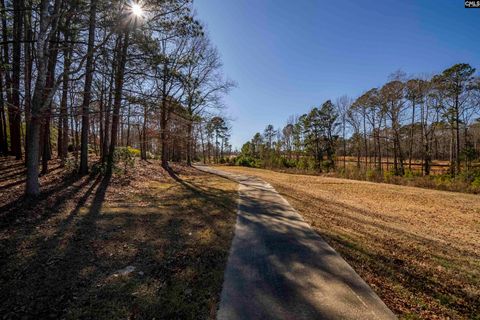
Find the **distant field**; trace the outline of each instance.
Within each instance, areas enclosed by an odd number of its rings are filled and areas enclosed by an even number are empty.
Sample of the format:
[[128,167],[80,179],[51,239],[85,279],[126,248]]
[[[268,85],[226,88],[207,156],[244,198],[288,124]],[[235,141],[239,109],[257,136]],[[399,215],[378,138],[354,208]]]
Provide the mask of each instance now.
[[403,319],[438,319],[443,318],[466,319],[480,319],[480,196],[401,186],[323,177],[280,173],[267,170],[238,167],[221,167],[222,170],[255,175],[271,183],[303,216],[323,238],[339,252],[372,287],[391,309]]

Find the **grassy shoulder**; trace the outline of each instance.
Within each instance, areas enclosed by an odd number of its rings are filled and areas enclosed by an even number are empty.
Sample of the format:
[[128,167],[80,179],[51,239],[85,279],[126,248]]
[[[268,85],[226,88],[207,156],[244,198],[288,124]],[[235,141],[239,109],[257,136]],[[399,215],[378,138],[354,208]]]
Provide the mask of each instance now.
[[341,254],[396,314],[405,319],[478,319],[480,312],[480,211],[480,197],[473,195],[394,185],[316,176],[280,173],[268,170],[226,166],[222,170],[258,176],[270,183],[293,205],[322,237]]
[[[71,178],[53,165],[51,174],[42,178],[45,192],[38,201],[28,201],[22,198],[23,184],[14,181],[23,179],[21,174],[1,173],[0,234],[0,312],[6,320],[12,318],[125,319],[177,318],[186,319],[215,318],[227,258],[236,218],[237,183],[193,169],[179,166],[173,168],[175,173],[169,176],[156,162],[148,163],[139,162],[127,174],[106,179],[98,174],[78,179]],[[2,164],[1,170],[20,171],[24,169],[12,161]]]

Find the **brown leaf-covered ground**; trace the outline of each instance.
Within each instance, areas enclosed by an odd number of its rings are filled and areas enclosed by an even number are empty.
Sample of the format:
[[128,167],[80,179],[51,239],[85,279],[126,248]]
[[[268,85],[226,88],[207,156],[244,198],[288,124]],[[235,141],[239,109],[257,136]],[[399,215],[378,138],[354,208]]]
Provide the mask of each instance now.
[[[43,191],[41,198],[34,200],[24,199],[22,195],[24,187],[24,169],[23,164],[10,158],[0,161],[0,319],[38,319],[42,318],[97,319],[195,319],[214,318],[221,288],[224,269],[232,237],[236,214],[237,184],[226,179],[204,173],[192,168],[174,166],[172,175],[161,169],[157,162],[139,162],[126,174],[109,178],[94,174],[81,178],[70,175],[54,161],[50,165],[51,171],[41,178]],[[135,271],[122,275],[117,271],[133,266]]]
[[405,319],[480,319],[480,196],[393,185],[315,176],[280,173],[266,170],[236,167],[220,167],[224,170],[258,176],[270,183],[294,206],[322,237],[344,257],[396,314]]

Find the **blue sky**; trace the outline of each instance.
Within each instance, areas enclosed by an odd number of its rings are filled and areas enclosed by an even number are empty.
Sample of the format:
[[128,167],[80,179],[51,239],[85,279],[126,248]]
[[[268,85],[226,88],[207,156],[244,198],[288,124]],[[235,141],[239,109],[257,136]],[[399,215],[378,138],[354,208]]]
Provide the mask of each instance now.
[[227,108],[225,112],[232,120],[232,144],[238,148],[257,132],[262,132],[267,124],[273,124],[276,128],[284,126],[289,115],[305,113],[312,107],[346,94],[354,98],[366,90],[382,85],[391,73],[399,69],[409,74],[429,74],[440,71],[458,62],[466,62],[480,70],[480,9],[464,9],[464,0],[387,0],[383,1],[363,0],[294,0],[194,0],[199,19],[206,24],[209,35],[221,54],[226,75],[239,84],[225,99]]

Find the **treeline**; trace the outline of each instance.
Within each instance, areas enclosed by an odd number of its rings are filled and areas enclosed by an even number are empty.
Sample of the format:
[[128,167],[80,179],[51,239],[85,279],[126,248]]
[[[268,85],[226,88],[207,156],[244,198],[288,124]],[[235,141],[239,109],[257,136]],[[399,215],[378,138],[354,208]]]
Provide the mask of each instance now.
[[220,56],[193,13],[191,0],[156,0],[135,2],[94,0],[0,0],[1,19],[0,82],[0,154],[25,159],[27,170],[26,195],[40,194],[39,174],[48,172],[49,160],[57,156],[63,165],[72,162],[80,174],[88,173],[92,160],[98,161],[109,173],[114,166],[118,146],[130,146],[139,150],[141,158],[159,157],[166,168],[171,160],[183,160],[191,163],[196,154],[202,154],[205,159],[220,159],[224,151],[229,149],[229,130],[226,118],[218,117],[218,109],[222,107],[222,97],[234,84],[223,77]]
[[344,95],[333,103],[330,99],[317,108],[313,108],[307,113],[300,116],[291,116],[283,128],[275,130],[272,125],[268,125],[262,135],[258,133],[242,147],[240,156],[235,161],[240,165],[285,168],[294,168],[321,171],[369,170],[379,173],[387,171],[397,176],[415,173],[423,175],[431,175],[434,162],[446,162],[446,168],[451,176],[456,176],[463,172],[472,172],[479,159],[480,145],[480,123],[478,118],[480,109],[480,78],[475,75],[475,69],[467,64],[456,64],[439,74],[429,77],[415,77],[407,78],[403,72],[399,71],[391,75],[389,81],[381,87],[368,90],[354,100]]

